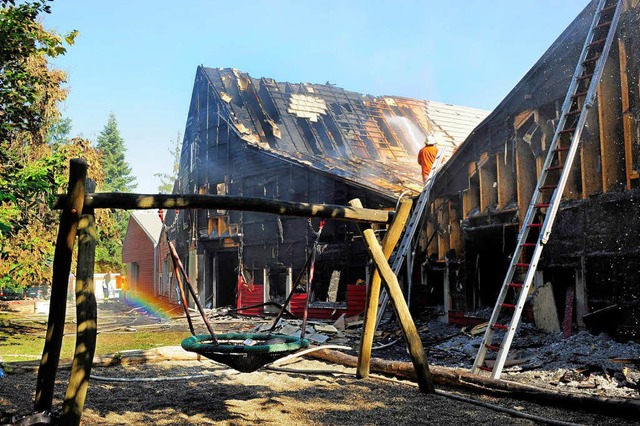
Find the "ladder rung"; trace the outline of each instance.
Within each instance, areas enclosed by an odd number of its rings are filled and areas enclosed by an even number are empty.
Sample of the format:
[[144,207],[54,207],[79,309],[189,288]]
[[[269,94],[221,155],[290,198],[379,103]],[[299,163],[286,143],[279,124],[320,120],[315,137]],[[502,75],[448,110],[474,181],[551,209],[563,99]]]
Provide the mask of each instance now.
[[561,134],[570,133],[575,131],[576,129],[575,127],[571,127],[573,128],[564,129],[559,132]]
[[548,203],[540,203],[535,205],[536,208],[546,208],[550,206],[550,204]]
[[529,267],[530,264],[528,263],[516,263],[515,266],[518,267]]
[[508,326],[502,324],[496,323],[492,325],[492,328],[497,329],[501,329],[505,330],[509,328]]
[[486,344],[485,347],[490,350],[498,351],[500,349],[499,346],[492,345],[488,344]]
[[601,23],[596,26],[595,28],[598,29],[608,26],[613,22],[611,21],[608,21]]
[[542,190],[555,189],[556,189],[557,186],[553,185],[547,185],[546,186],[542,186],[538,189]]
[[562,152],[567,151],[571,148],[569,147],[557,147],[553,150],[556,152]]
[[573,99],[584,96],[587,94],[587,91],[583,91],[585,92],[579,92],[573,95],[572,98]]
[[487,371],[491,372],[492,370],[492,369],[486,366],[483,365],[478,367],[480,370]]
[[616,8],[616,4],[612,4],[612,5],[605,7],[601,10],[601,13],[603,13],[607,12]]
[[606,41],[606,38],[602,38],[595,41],[594,41],[587,46],[590,47],[602,44]]
[[590,63],[597,61],[600,57],[600,55],[598,55],[593,57],[585,59],[583,62],[583,64]]
[[522,246],[525,247],[534,247],[538,244],[534,243],[523,243]]
[[547,171],[560,170],[564,169],[564,165],[557,165],[555,166],[551,166],[546,169]]
[[502,303],[501,306],[505,308],[514,309],[515,309],[515,305],[513,304]]
[[585,80],[590,78],[594,75],[592,74],[588,74],[578,77],[578,80]]
[[528,225],[529,227],[534,228],[541,228],[543,224],[541,223],[532,223]]
[[523,284],[519,283],[509,283],[508,286],[512,288],[522,288],[523,286]]
[[567,115],[576,115],[581,113],[582,111],[582,109],[579,109],[575,110],[567,112]]

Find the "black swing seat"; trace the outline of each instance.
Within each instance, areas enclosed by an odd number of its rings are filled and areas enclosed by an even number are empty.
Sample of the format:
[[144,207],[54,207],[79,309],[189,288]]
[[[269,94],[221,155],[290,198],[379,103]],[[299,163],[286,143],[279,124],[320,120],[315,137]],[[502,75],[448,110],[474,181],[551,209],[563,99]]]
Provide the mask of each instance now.
[[[240,372],[252,372],[280,358],[309,346],[309,341],[296,336],[291,336],[276,334],[233,333],[215,334],[219,343],[214,343],[210,334],[197,335],[184,339],[181,343],[182,348],[188,351],[197,353],[215,361],[229,366]],[[246,344],[248,340],[256,344]]]

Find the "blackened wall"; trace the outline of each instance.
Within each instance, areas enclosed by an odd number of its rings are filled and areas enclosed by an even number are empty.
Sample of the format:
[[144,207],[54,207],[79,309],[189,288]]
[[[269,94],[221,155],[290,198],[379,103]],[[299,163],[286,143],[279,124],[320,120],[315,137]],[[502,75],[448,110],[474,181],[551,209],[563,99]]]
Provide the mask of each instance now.
[[591,312],[617,304],[622,310],[620,321],[622,329],[640,325],[640,189],[630,191],[609,193],[563,205],[563,209],[559,212],[554,230],[541,260],[541,268],[580,267],[583,260],[585,277],[587,285],[587,300]]
[[[248,113],[233,102],[239,98],[231,86],[224,86],[234,99],[225,101],[218,88],[224,85],[220,81],[214,85],[201,67],[197,71],[181,155],[177,192],[254,197],[298,202],[346,205],[350,199],[359,198],[366,208],[394,208],[395,200],[364,189],[359,185],[276,154],[265,144],[252,140],[238,130],[236,115]],[[200,210],[181,212],[177,220],[170,214],[166,219],[176,225],[172,227],[180,256],[186,265],[188,256],[196,250],[206,262],[216,250],[227,251],[232,248],[238,251],[244,276],[259,284],[263,281],[262,270],[281,270],[292,267],[294,280],[302,269],[313,245],[321,220],[236,211]],[[339,270],[341,292],[348,285],[365,278],[367,252],[356,224],[344,221],[327,220],[320,238],[321,251],[317,256],[315,270],[314,287],[321,298],[325,295],[332,271]],[[264,117],[243,118],[257,123],[253,130],[268,140],[275,138],[274,134],[265,134]],[[212,220],[221,220],[231,229],[226,235],[212,233],[210,224]],[[198,282],[200,290],[209,295],[210,282]],[[210,280],[212,272],[201,267],[202,273],[199,279]]]

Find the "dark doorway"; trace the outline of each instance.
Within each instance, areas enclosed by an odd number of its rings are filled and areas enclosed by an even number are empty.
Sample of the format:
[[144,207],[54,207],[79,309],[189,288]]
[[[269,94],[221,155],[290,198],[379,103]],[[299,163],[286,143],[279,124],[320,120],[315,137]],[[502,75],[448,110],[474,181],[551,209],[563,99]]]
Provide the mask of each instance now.
[[479,306],[493,306],[501,289],[515,247],[517,236],[517,226],[494,225],[468,230],[465,234],[465,255],[466,267],[469,274],[467,284],[467,310],[473,309]]
[[236,300],[235,295],[237,284],[237,274],[238,256],[236,251],[222,251],[215,254],[215,268],[216,272],[215,276],[216,294],[215,307],[234,306]]

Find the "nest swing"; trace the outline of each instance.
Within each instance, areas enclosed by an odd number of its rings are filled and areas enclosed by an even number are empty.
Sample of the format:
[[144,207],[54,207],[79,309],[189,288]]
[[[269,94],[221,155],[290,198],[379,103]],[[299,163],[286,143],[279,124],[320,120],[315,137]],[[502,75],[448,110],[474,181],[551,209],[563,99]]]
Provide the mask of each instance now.
[[309,346],[309,341],[300,337],[275,334],[231,333],[216,335],[217,343],[213,342],[211,335],[203,334],[191,336],[183,340],[181,344],[182,348],[188,351],[197,353],[215,361],[229,366],[240,372],[252,372],[280,358]]
[[[252,372],[276,360],[309,346],[309,341],[303,337],[306,326],[307,310],[306,305],[301,336],[292,336],[272,333],[292,296],[296,287],[300,280],[302,271],[291,292],[268,333],[236,333],[216,334],[209,323],[199,300],[189,280],[186,272],[179,258],[172,242],[168,241],[169,251],[173,261],[181,300],[192,335],[181,342],[181,346],[184,350],[196,353],[226,365],[240,372]],[[210,334],[196,334],[193,325],[189,311],[182,279],[183,277],[187,287]],[[317,243],[317,238],[312,252],[307,259],[305,266],[313,265]],[[324,219],[316,235],[318,238],[324,225]],[[164,223],[162,211],[160,217]],[[307,291],[311,290],[309,284]]]

